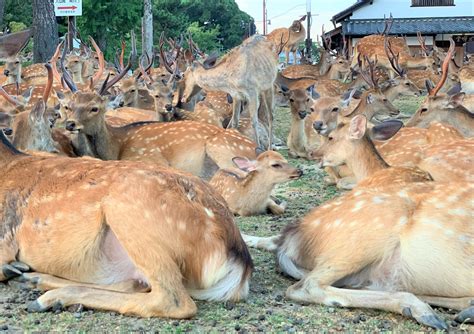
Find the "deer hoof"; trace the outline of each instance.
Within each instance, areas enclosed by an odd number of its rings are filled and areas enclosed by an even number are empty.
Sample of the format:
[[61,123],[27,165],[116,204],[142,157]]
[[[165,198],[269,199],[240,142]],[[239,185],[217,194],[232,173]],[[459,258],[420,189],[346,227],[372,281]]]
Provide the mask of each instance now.
[[420,322],[425,325],[428,326],[441,330],[447,330],[448,328],[447,324],[437,316],[434,314],[430,314],[432,315],[428,315],[422,316],[420,318]]
[[30,271],[30,267],[26,264],[22,262],[18,261],[13,261],[15,262],[11,262],[10,265],[19,270],[23,272],[27,272]]
[[4,276],[7,280],[12,278],[17,277],[22,275],[22,272],[13,266],[9,264],[6,264],[2,266],[2,272]]
[[458,323],[467,323],[471,324],[474,323],[474,306],[472,306],[464,310],[457,314],[454,320],[455,321]]

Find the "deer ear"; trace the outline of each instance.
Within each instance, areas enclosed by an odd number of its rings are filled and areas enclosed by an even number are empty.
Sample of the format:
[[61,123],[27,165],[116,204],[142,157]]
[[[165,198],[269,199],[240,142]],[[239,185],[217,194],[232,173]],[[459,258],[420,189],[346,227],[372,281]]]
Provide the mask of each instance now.
[[364,135],[366,131],[367,125],[367,118],[363,115],[358,115],[353,118],[352,119],[349,126],[349,138],[357,140],[362,138]]
[[373,139],[383,141],[387,140],[393,137],[403,126],[403,122],[402,122],[398,120],[389,120],[375,126],[371,129],[370,137]]
[[231,104],[233,103],[233,99],[231,95],[229,94],[226,95],[227,101],[230,105]]
[[370,93],[369,93],[366,98],[366,100],[368,104],[372,104],[374,102],[374,98],[372,94]]
[[453,108],[455,108],[461,105],[462,105],[465,95],[465,93],[463,92],[453,95],[449,97],[448,107]]
[[31,87],[22,94],[23,98],[28,102],[30,99],[32,95],[33,89],[34,91],[34,86]]
[[59,90],[55,90],[55,94],[56,96],[59,100],[63,100],[65,98],[65,94],[61,91]]
[[250,160],[246,158],[238,157],[234,157],[232,160],[235,165],[240,169],[244,171],[248,172],[252,171],[256,169],[257,162],[254,160]]

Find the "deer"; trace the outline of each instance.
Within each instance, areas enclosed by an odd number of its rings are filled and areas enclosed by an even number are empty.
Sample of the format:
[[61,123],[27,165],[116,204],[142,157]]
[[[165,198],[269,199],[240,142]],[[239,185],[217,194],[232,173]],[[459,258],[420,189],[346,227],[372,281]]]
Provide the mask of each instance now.
[[[232,165],[232,158],[236,156],[255,157],[256,144],[234,131],[230,131],[208,124],[187,121],[166,123],[154,122],[147,122],[133,123],[123,127],[113,127],[106,123],[105,119],[107,100],[104,96],[105,92],[123,77],[130,67],[130,62],[125,69],[110,82],[106,80],[99,91],[78,91],[70,77],[64,77],[73,94],[68,105],[68,119],[65,124],[66,129],[73,133],[78,133],[88,138],[87,143],[91,145],[91,149],[98,158],[105,160],[129,160],[142,161],[164,166],[168,166],[207,178],[212,177],[216,167],[225,168]],[[90,149],[80,146],[77,150],[86,152]]]
[[289,62],[289,55],[291,51],[293,54],[295,65],[296,63],[296,52],[300,43],[305,39],[306,35],[306,31],[302,22],[306,21],[306,14],[299,19],[293,21],[292,25],[288,28],[279,28],[274,30],[267,35],[266,36],[267,40],[271,41],[275,46],[279,50],[285,50],[286,59],[286,66]]
[[[223,199],[208,185],[197,177],[145,163],[126,161],[103,161],[92,159],[50,158],[26,155],[15,149],[1,132],[0,137],[0,167],[2,171],[0,178],[0,232],[0,282],[19,277],[26,287],[33,286],[46,292],[28,306],[28,312],[45,312],[60,304],[65,307],[79,303],[89,308],[142,317],[157,317],[181,319],[192,318],[198,309],[192,298],[215,301],[237,301],[246,298],[253,265],[249,252]],[[130,203],[130,198],[141,199]],[[135,228],[128,226],[132,221]]]
[[427,87],[429,92],[427,97],[419,108],[406,124],[408,126],[415,126],[425,128],[434,121],[449,124],[461,132],[463,136],[468,137],[474,136],[474,116],[467,108],[462,105],[463,100],[465,96],[463,92],[455,94],[451,96],[442,95],[438,95],[438,93],[445,82],[448,75],[449,63],[454,51],[454,41],[451,39],[449,51],[442,65],[442,75],[439,81],[435,87]]
[[[205,90],[221,91],[230,95],[233,100],[233,114],[230,126],[237,129],[239,121],[242,105],[248,111],[256,137],[257,146],[261,146],[257,133],[259,99],[262,95],[262,103],[266,117],[269,121],[269,133],[272,134],[271,117],[273,105],[273,86],[277,73],[277,58],[273,51],[273,43],[267,41],[261,36],[252,36],[246,40],[239,46],[233,49],[212,68],[209,64],[209,60],[203,64],[196,61],[184,72],[185,88],[181,102],[188,102],[197,86]],[[269,135],[270,142],[273,135]]]
[[210,181],[210,185],[225,199],[231,211],[235,214],[242,216],[249,216],[263,214],[269,211],[273,214],[278,215],[283,214],[287,206],[286,202],[277,203],[277,200],[270,195],[277,184],[299,179],[303,174],[302,170],[292,167],[282,155],[274,151],[267,151],[262,153],[254,160],[242,157],[234,157],[233,161],[239,170],[231,169],[222,169],[217,172]]
[[[470,259],[474,256],[471,244],[474,236],[471,226],[474,213],[472,208],[473,194],[472,184],[461,183],[416,182],[397,184],[380,184],[375,188],[357,188],[314,209],[304,217],[286,226],[279,235],[264,238],[252,236],[243,236],[248,245],[274,252],[279,270],[299,281],[287,288],[286,297],[295,302],[323,304],[328,306],[377,309],[400,314],[413,319],[421,324],[441,330],[447,330],[448,326],[429,305],[465,311],[460,313],[456,319],[462,322],[468,319],[472,312],[469,308],[474,297]],[[440,210],[440,206],[453,208]]]
[[290,102],[291,122],[291,127],[287,139],[287,144],[289,151],[288,153],[291,158],[308,158],[309,149],[308,144],[308,139],[305,130],[305,119],[311,112],[311,108],[313,104],[313,95],[312,97],[313,86],[311,86],[306,89],[289,90],[283,86],[281,87],[284,93],[288,98]]
[[6,60],[3,71],[4,76],[5,75],[6,79],[7,80],[3,82],[3,85],[14,84],[20,84],[22,81],[22,59],[20,56],[16,56]]
[[[373,142],[369,136],[367,128],[367,118],[362,114],[354,116],[348,123],[343,122],[338,124],[335,130],[330,133],[327,140],[317,149],[310,153],[310,157],[321,161],[320,167],[338,167],[346,164],[354,175],[358,187],[369,187],[373,185],[378,185],[387,182],[394,184],[410,182],[424,182],[433,180],[429,173],[409,167],[390,167],[376,149]],[[375,126],[371,129],[370,134],[374,139],[381,140],[386,140],[392,137],[403,125],[402,121],[394,120],[390,120]],[[339,180],[339,184],[346,184],[345,189],[349,188],[350,180]]]
[[471,65],[465,65],[460,69],[459,74],[459,78],[461,86],[461,89],[464,93],[469,94],[474,94],[474,65],[470,64]]

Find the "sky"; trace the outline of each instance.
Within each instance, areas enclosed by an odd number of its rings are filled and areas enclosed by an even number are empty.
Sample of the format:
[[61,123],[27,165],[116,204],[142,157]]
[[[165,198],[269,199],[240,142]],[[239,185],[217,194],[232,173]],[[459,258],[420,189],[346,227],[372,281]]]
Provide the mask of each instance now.
[[[330,21],[332,16],[349,7],[357,1],[355,0],[295,0],[291,1],[285,0],[267,0],[267,12],[268,18],[272,22],[268,27],[268,33],[274,29],[284,27],[289,27],[295,19],[297,19],[306,14],[306,3],[310,1],[313,20],[311,32],[313,41],[317,35],[321,35],[321,28],[323,23],[326,31],[333,30],[333,25]],[[257,32],[262,33],[263,31],[262,24],[263,0],[235,0],[241,10],[245,11],[255,19],[257,28]]]

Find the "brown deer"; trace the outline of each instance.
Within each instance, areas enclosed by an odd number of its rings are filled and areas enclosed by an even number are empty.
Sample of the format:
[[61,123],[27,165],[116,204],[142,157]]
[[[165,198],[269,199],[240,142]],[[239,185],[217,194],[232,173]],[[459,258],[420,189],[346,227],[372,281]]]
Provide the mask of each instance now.
[[181,102],[188,102],[197,86],[208,91],[221,91],[230,95],[233,100],[233,116],[230,125],[234,128],[238,128],[241,108],[247,109],[250,116],[257,141],[257,147],[261,144],[257,134],[259,99],[262,95],[262,103],[266,117],[269,122],[269,132],[272,133],[271,116],[273,105],[273,86],[277,73],[277,58],[273,50],[273,44],[267,41],[262,36],[252,36],[231,51],[213,67],[209,67],[209,61],[202,64],[195,62],[184,72],[185,88]]
[[[273,251],[280,270],[299,281],[288,288],[286,294],[287,298],[298,302],[357,308],[372,308],[400,314],[414,319],[420,323],[438,329],[447,330],[448,326],[436,314],[428,304],[459,310],[470,308],[474,295],[470,260],[474,255],[472,245],[473,188],[471,184],[452,182],[447,183],[425,182],[394,185],[390,183],[380,183],[376,188],[357,188],[314,209],[304,217],[286,226],[280,235],[265,238],[243,236],[249,245]],[[458,320],[465,321],[473,311],[460,314]]]
[[286,65],[288,65],[290,52],[294,53],[293,54],[293,58],[296,65],[296,52],[298,48],[300,43],[305,40],[306,35],[306,31],[302,22],[304,22],[306,18],[306,14],[298,20],[293,21],[292,25],[288,28],[279,28],[274,30],[267,35],[266,36],[267,40],[271,41],[275,45],[277,50],[284,50],[286,55]]
[[229,169],[219,170],[211,179],[210,184],[226,201],[231,211],[235,214],[242,216],[248,216],[266,213],[268,209],[271,213],[279,215],[284,213],[286,206],[285,202],[279,203],[270,195],[277,184],[297,179],[304,173],[300,169],[293,168],[279,153],[272,151],[266,151],[258,156],[256,160],[250,160],[246,158],[236,157],[232,161],[241,170],[239,171]]
[[468,64],[470,65],[465,65],[460,69],[459,74],[459,78],[461,85],[461,89],[464,93],[469,94],[474,94],[474,64]]
[[25,155],[16,150],[0,132],[0,218],[0,282],[20,275],[25,284],[47,291],[27,307],[29,312],[45,312],[59,303],[63,306],[82,304],[87,307],[143,317],[190,318],[196,314],[197,308],[191,296],[198,299],[219,301],[244,299],[247,295],[252,266],[250,255],[223,199],[208,185],[196,177],[148,164],[125,161],[104,161],[89,159],[49,158]]
[[[354,174],[356,183],[358,187],[369,187],[373,185],[377,186],[386,182],[393,184],[412,182],[420,182],[433,180],[428,173],[408,167],[390,167],[375,148],[374,144],[368,134],[367,127],[367,118],[363,115],[357,115],[348,123],[342,123],[338,124],[337,128],[329,134],[328,139],[321,147],[311,153],[312,159],[321,159],[321,167],[338,167],[345,164]],[[371,130],[371,136],[376,139],[381,140],[386,140],[392,137],[403,125],[402,121],[393,120],[387,121],[375,126]],[[346,180],[341,182],[347,183],[350,181]]]
[[450,96],[442,95],[438,95],[438,93],[445,82],[448,75],[449,60],[450,60],[454,51],[454,41],[450,40],[450,48],[442,66],[442,75],[440,80],[434,88],[428,87],[429,93],[425,100],[417,111],[407,123],[406,126],[428,127],[430,123],[435,121],[449,124],[457,129],[466,137],[474,137],[474,115],[462,104],[465,94],[460,93]]
[[6,60],[3,71],[3,73],[6,77],[6,81],[3,82],[3,85],[14,84],[19,84],[23,81],[21,76],[22,72],[22,58],[19,56],[17,56]]
[[305,130],[305,119],[311,112],[311,108],[313,104],[313,100],[311,94],[313,90],[313,86],[311,86],[306,89],[289,90],[282,86],[283,89],[290,102],[291,122],[291,127],[287,139],[287,144],[289,151],[288,153],[290,157],[295,158],[301,157],[304,158],[308,158],[308,141]]

